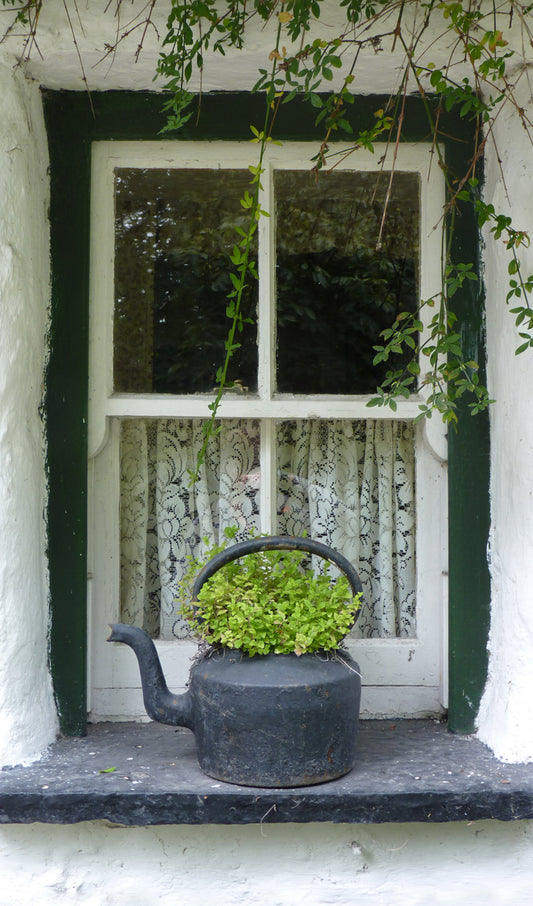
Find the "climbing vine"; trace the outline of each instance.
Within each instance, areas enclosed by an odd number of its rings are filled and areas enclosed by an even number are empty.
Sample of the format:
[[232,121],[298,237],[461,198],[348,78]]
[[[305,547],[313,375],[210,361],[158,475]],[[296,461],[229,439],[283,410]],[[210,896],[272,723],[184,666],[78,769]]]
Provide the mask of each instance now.
[[[484,198],[480,178],[482,160],[488,143],[495,143],[494,126],[504,110],[512,110],[531,142],[533,123],[519,100],[518,81],[528,79],[528,64],[533,58],[533,4],[511,0],[340,0],[335,4],[322,0],[171,0],[165,34],[161,36],[157,75],[165,91],[166,131],[178,130],[192,117],[201,116],[202,75],[212,55],[246,52],[259,26],[263,33],[261,44],[269,49],[259,64],[253,92],[265,98],[264,122],[249,125],[256,152],[250,163],[250,187],[239,201],[249,216],[247,229],[239,227],[228,267],[232,286],[225,306],[229,323],[225,358],[217,374],[218,391],[211,406],[210,433],[228,380],[228,364],[238,345],[242,326],[241,300],[246,287],[258,277],[252,250],[259,217],[263,216],[260,193],[266,145],[275,139],[276,112],[297,98],[310,106],[324,135],[309,166],[317,172],[336,168],[333,139],[343,137],[352,150],[386,148],[392,182],[398,148],[404,137],[406,101],[413,94],[420,96],[427,120],[427,136],[436,162],[443,171],[448,195],[443,213],[447,227],[442,254],[442,289],[431,298],[421,299],[417,312],[401,312],[394,323],[385,329],[375,347],[375,363],[390,363],[395,353],[408,353],[407,365],[390,369],[369,405],[396,408],[396,400],[423,389],[418,418],[430,417],[436,409],[446,422],[455,422],[460,398],[475,414],[490,404],[481,363],[464,355],[460,324],[452,299],[467,283],[479,280],[473,262],[454,259],[452,241],[458,209],[465,201],[474,207],[480,228],[507,249],[509,283],[505,303],[518,328],[517,355],[533,349],[533,277],[522,269],[521,254],[530,244],[528,231]],[[370,54],[393,55],[398,85],[384,108],[375,111],[373,121],[355,132],[348,112],[357,95],[357,75]],[[464,172],[452,173],[444,157],[441,119],[452,111],[467,123],[474,137],[474,151]],[[23,30],[22,58],[34,51],[41,13],[48,0],[2,0],[3,7],[12,7],[12,20],[4,30],[5,39]],[[121,43],[136,34],[138,58],[148,31],[155,28],[154,15],[165,0],[148,0],[124,26],[118,26],[102,53],[112,58]],[[127,0],[115,0],[117,22]],[[77,4],[62,0],[66,13]],[[72,16],[68,22],[77,48]],[[384,205],[382,228],[388,214]]]

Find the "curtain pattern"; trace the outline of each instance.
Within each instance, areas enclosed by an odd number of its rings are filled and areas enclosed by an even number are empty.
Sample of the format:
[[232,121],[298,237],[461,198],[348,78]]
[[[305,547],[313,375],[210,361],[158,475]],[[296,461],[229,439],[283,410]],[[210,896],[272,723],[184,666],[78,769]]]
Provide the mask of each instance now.
[[279,488],[280,493],[278,523],[281,534],[307,535],[328,544],[343,554],[356,566],[362,582],[364,604],[353,634],[364,637],[413,637],[415,633],[415,597],[416,579],[415,556],[414,438],[413,424],[387,420],[349,421],[345,420],[321,421],[284,421],[278,430]]
[[[343,553],[358,569],[363,585],[364,604],[354,634],[364,637],[411,637],[415,635],[415,554],[414,438],[412,425],[395,421],[296,420],[280,422],[277,429],[278,533],[303,535],[325,542]],[[219,434],[211,438],[199,480],[191,488],[189,477],[203,440],[202,421],[195,419],[130,419],[122,422],[120,516],[121,542],[121,619],[143,627],[154,637],[168,639],[184,637],[188,631],[176,613],[177,587],[190,555],[201,556],[207,543],[219,542],[226,526],[238,525],[237,541],[260,531],[259,504],[259,463],[260,429],[258,421],[221,421]]]

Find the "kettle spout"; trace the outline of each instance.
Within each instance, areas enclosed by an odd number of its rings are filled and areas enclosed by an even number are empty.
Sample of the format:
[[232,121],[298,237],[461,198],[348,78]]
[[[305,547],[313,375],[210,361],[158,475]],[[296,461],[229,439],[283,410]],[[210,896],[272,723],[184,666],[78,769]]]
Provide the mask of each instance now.
[[189,692],[179,695],[175,695],[170,692],[166,684],[157,652],[153,641],[143,629],[125,624],[110,624],[111,634],[106,641],[119,642],[129,645],[133,650],[137,658],[140,671],[145,709],[147,713],[153,720],[167,724],[187,727],[194,730],[191,697]]

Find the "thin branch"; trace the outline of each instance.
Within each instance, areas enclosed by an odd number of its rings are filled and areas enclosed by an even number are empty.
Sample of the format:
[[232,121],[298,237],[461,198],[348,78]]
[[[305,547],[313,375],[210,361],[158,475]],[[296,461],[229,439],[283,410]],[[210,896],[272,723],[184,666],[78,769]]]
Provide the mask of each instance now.
[[396,128],[396,139],[394,147],[393,158],[385,199],[381,219],[378,237],[376,244],[376,250],[381,250],[383,233],[392,191],[392,185],[395,172],[399,146],[404,119],[408,80],[409,76],[409,67],[407,66],[405,71],[402,89],[402,106],[398,118]]
[[95,116],[95,112],[91,94],[85,71],[84,64],[71,19],[68,9],[66,0],[63,0],[63,4],[71,33],[72,38],[78,58],[82,75],[82,80],[85,85],[88,97],[92,115]]

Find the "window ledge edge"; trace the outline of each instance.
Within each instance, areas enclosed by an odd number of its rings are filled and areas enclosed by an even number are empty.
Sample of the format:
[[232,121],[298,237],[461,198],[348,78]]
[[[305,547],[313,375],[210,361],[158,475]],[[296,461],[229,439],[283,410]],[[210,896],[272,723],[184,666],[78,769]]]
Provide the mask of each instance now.
[[533,818],[533,764],[502,764],[477,737],[449,734],[446,723],[438,720],[402,720],[398,721],[361,721],[357,759],[354,769],[344,777],[319,785],[287,789],[271,789],[236,786],[209,778],[201,772],[196,763],[192,732],[152,723],[106,723],[90,725],[84,738],[60,738],[36,764],[0,770],[0,824],[48,823],[65,824],[101,820],[126,826],[173,824],[351,823],[446,822],[493,819],[502,821]]

